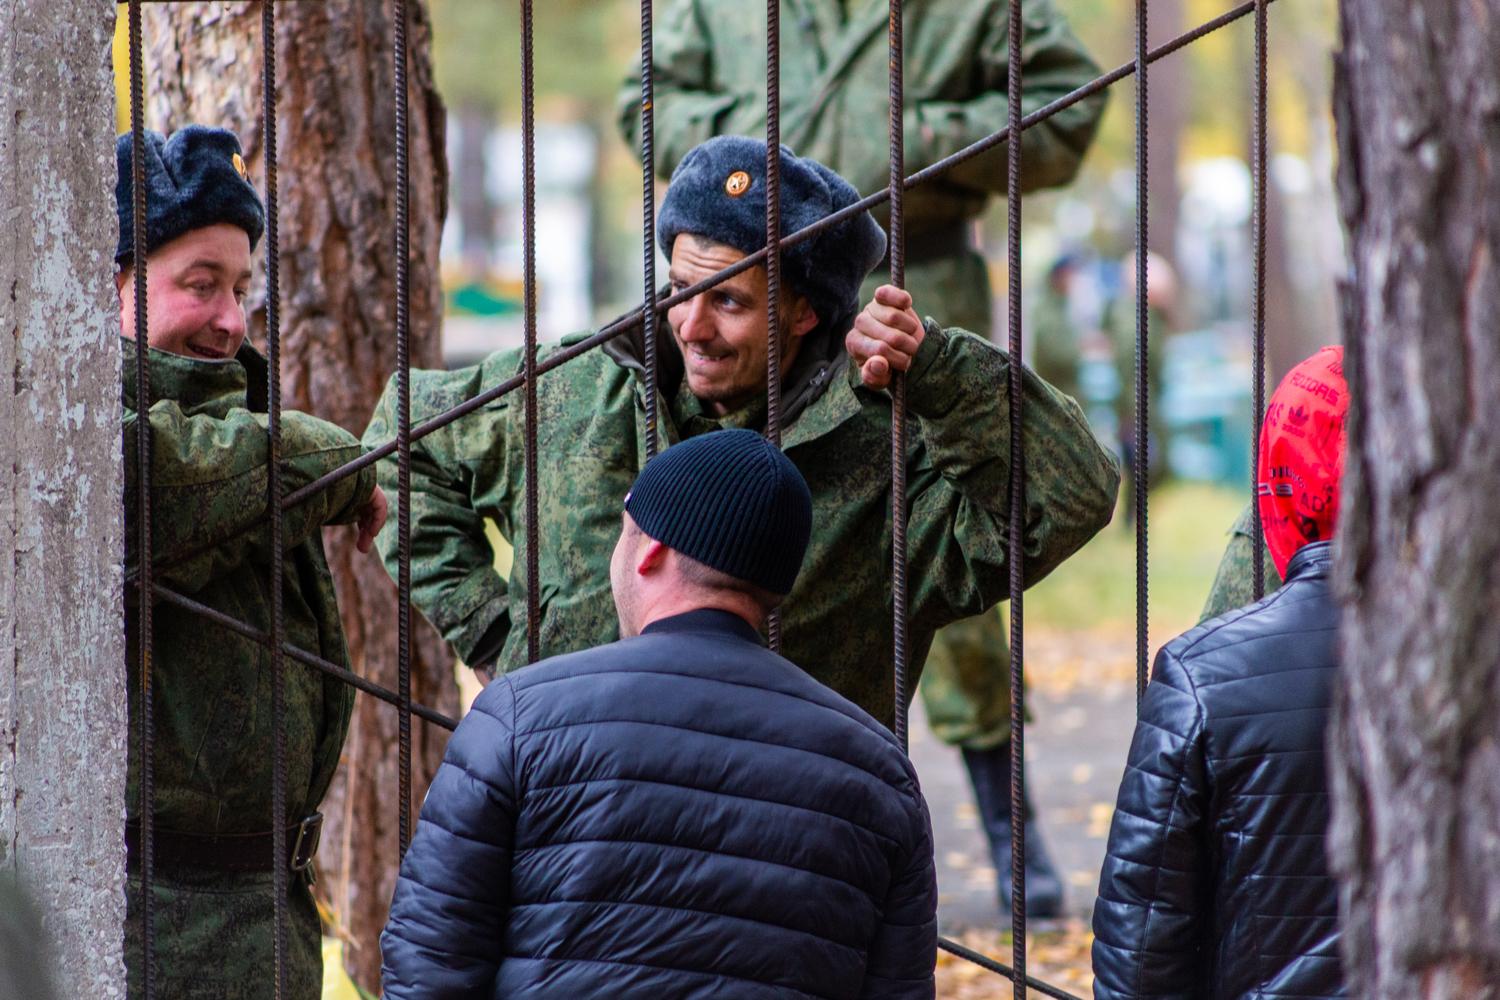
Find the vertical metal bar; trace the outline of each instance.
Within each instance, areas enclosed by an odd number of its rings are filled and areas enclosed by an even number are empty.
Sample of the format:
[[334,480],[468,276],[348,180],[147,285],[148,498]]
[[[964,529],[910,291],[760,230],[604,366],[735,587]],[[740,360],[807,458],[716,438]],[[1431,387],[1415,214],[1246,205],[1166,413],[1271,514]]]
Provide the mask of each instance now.
[[656,339],[658,329],[656,273],[654,119],[654,48],[652,28],[653,0],[641,0],[640,17],[641,51],[641,148],[643,203],[643,257],[644,291],[642,311],[642,327],[644,340],[646,440],[646,456],[648,460],[656,455],[658,448],[657,360]]
[[1259,442],[1265,406],[1265,293],[1267,138],[1267,0],[1255,0],[1255,46],[1254,117],[1252,147],[1254,195],[1253,209],[1254,277],[1253,315],[1253,357],[1251,470],[1252,544],[1253,552],[1253,595],[1258,601],[1264,594],[1264,538],[1258,503],[1258,466]]
[[148,331],[146,237],[145,152],[141,26],[141,0],[130,0],[128,12],[132,162],[132,252],[137,394],[137,547],[139,563],[138,606],[138,665],[141,702],[139,717],[140,807],[139,873],[141,882],[143,981],[144,996],[149,1000],[155,998],[154,813],[155,798],[154,779],[153,598],[153,564],[151,544],[151,407],[150,374],[147,359],[149,339]]
[[767,331],[767,437],[779,446],[781,442],[780,411],[781,373],[780,313],[781,254],[779,245],[781,232],[779,151],[780,147],[780,96],[779,92],[780,70],[779,0],[767,0],[766,148],[766,211]]
[[266,231],[266,326],[268,373],[268,505],[271,558],[269,586],[272,606],[271,657],[273,750],[272,757],[272,852],[274,931],[274,996],[279,1000],[287,994],[287,942],[286,905],[288,893],[285,707],[284,645],[285,637],[283,568],[283,514],[281,508],[281,427],[279,297],[279,236],[277,178],[277,128],[274,2],[262,4],[263,126],[265,141]]
[[1144,695],[1147,681],[1149,591],[1148,586],[1148,538],[1149,432],[1148,428],[1149,386],[1150,317],[1148,295],[1149,235],[1148,141],[1147,0],[1136,0],[1136,223],[1135,246],[1136,320],[1134,419],[1133,494],[1136,536],[1136,685],[1137,705]]
[[532,0],[521,0],[522,32],[523,159],[523,214],[525,339],[524,354],[525,387],[524,392],[525,434],[525,518],[527,605],[527,647],[528,663],[539,659],[539,551],[540,543],[537,481],[537,415],[535,231],[535,188],[533,22]]
[[[893,636],[895,735],[903,750],[908,749],[908,619],[906,455],[906,374],[892,370],[891,377],[892,422],[891,433]],[[889,117],[889,166],[888,185],[890,205],[889,260],[890,284],[904,289],[904,48],[901,0],[888,0]]]
[[1026,993],[1025,829],[1024,756],[1024,662],[1023,627],[1025,472],[1022,426],[1024,413],[1021,278],[1021,236],[1022,84],[1023,70],[1021,40],[1023,28],[1021,0],[1009,0],[1008,51],[1008,110],[1009,124],[1007,160],[1008,329],[1010,428],[1010,497],[1008,553],[1010,618],[1012,767],[1011,776],[1012,871],[1013,989],[1016,1000],[1024,1000]]
[[[780,448],[782,438],[780,412],[781,390],[781,286],[780,144],[780,31],[779,0],[767,0],[766,151],[765,178],[766,187],[767,359],[767,416],[766,437]],[[777,609],[768,618],[768,637],[771,650],[779,652],[781,647],[781,615]]]
[[409,170],[408,129],[409,100],[407,78],[407,0],[395,0],[394,81],[396,92],[396,208],[395,231],[396,277],[396,348],[398,479],[398,721],[399,793],[398,851],[402,859],[410,842],[411,804],[411,592],[410,449],[411,408],[410,403],[410,347]]

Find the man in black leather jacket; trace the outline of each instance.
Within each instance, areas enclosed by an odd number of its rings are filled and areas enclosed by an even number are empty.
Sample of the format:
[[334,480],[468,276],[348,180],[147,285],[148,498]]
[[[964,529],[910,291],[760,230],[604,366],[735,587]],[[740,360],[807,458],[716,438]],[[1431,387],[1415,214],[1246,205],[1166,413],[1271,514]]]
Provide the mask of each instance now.
[[1330,541],[1337,512],[1347,401],[1340,348],[1325,348],[1289,373],[1270,401],[1260,444],[1260,505],[1268,546],[1286,585],[1261,601],[1205,622],[1162,648],[1143,701],[1114,816],[1093,919],[1094,996],[1100,1000],[1127,998],[1331,998],[1345,996],[1338,949],[1337,889],[1324,853],[1330,806],[1323,747],[1336,667],[1337,610],[1329,588]]

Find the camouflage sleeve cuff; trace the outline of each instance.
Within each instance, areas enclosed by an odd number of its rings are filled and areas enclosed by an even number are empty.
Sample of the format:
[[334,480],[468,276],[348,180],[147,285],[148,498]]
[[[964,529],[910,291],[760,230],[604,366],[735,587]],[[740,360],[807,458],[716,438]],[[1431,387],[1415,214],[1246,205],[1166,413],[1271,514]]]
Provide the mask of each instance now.
[[[929,316],[924,322],[926,333],[908,372],[907,401],[911,412],[917,416],[931,419],[940,418],[953,411],[968,412],[961,404],[966,385],[970,382],[972,363],[965,364],[964,355],[968,353],[961,342],[969,337],[961,331],[948,331]],[[998,358],[1003,359],[1004,355],[994,351]]]
[[448,596],[458,614],[456,618],[434,622],[465,664],[471,666],[484,666],[496,659],[502,650],[509,632],[508,592],[503,580],[491,568],[486,575],[476,574]]

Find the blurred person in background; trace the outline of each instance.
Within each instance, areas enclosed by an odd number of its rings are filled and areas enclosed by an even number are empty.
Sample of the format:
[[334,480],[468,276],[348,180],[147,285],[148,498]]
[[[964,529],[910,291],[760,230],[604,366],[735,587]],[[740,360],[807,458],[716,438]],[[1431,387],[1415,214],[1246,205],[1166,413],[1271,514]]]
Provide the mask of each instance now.
[[[1136,253],[1130,252],[1121,263],[1122,292],[1107,308],[1104,324],[1112,340],[1118,383],[1115,407],[1124,481],[1122,526],[1128,530],[1133,523],[1136,455],[1137,332]],[[1148,443],[1147,488],[1152,490],[1166,478],[1169,469],[1165,449],[1167,438],[1162,408],[1164,382],[1165,342],[1174,331],[1173,316],[1177,304],[1178,284],[1175,270],[1164,258],[1148,250],[1146,286],[1147,356],[1147,439]]]
[[[834,169],[865,195],[889,184],[889,106],[888,3],[883,0],[795,0],[781,22],[780,139],[789,147]],[[715,134],[764,135],[766,123],[766,7],[726,0],[672,0],[657,18],[653,50],[655,167],[665,180],[691,148]],[[1008,118],[1009,8],[1005,0],[933,0],[909,7],[904,16],[904,169],[910,175],[1003,128]],[[1001,908],[1010,911],[1010,770],[1009,653],[1001,615],[991,609],[940,631],[926,662],[921,689],[929,722],[940,740],[962,749],[999,878]],[[1002,143],[904,194],[905,288],[940,324],[991,338],[993,306],[987,262],[973,247],[974,222],[1007,188],[1007,147]],[[1101,72],[1052,0],[1023,0],[1023,116],[1081,87]],[[1070,184],[1095,136],[1106,99],[1100,92],[1025,130],[1022,141],[1021,186],[1027,192]],[[1063,890],[1034,822],[1027,832],[1027,910],[1033,916],[1060,915]],[[622,86],[619,122],[631,148],[640,149],[640,65]],[[884,260],[863,283],[862,302],[890,279]],[[881,206],[876,219],[885,224],[889,210]]]
[[1065,255],[1058,258],[1049,269],[1045,286],[1032,305],[1030,332],[1033,346],[1030,359],[1039,376],[1066,394],[1082,402],[1080,387],[1081,346],[1079,332],[1070,312],[1070,287],[1079,261],[1072,255]]

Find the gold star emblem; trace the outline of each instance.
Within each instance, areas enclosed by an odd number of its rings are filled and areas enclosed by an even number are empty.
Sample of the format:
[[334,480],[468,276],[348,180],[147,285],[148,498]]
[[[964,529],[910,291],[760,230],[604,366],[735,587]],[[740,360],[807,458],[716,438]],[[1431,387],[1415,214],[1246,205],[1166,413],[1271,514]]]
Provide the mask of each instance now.
[[751,179],[748,173],[744,171],[735,171],[727,177],[724,185],[725,192],[732,197],[740,197],[748,190],[751,184]]
[[246,164],[241,155],[237,152],[232,154],[232,164],[240,177],[248,181]]

